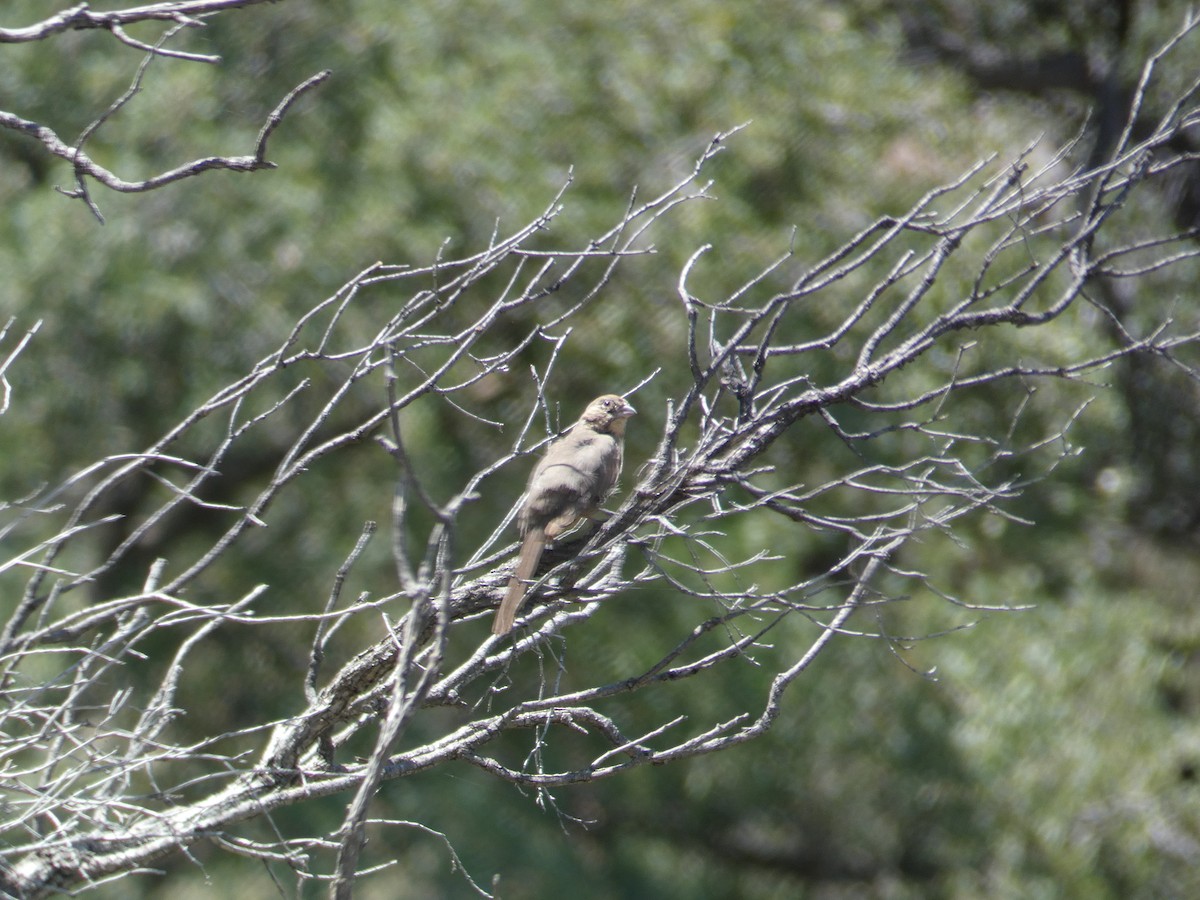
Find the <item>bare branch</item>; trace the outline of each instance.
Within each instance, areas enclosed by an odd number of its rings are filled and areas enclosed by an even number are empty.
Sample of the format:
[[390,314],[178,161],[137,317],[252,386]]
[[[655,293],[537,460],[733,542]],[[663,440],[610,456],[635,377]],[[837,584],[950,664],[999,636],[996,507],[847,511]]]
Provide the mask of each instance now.
[[[815,263],[784,245],[768,264],[738,275],[726,297],[702,295],[706,242],[663,280],[684,346],[623,385],[665,398],[630,426],[656,430],[654,454],[639,467],[631,459],[619,505],[605,521],[549,546],[513,637],[486,636],[481,621],[498,603],[511,570],[506,518],[484,524],[479,546],[460,547],[464,511],[544,444],[569,414],[561,374],[620,268],[651,265],[653,238],[692,203],[709,200],[706,166],[730,137],[718,135],[683,179],[645,201],[637,193],[600,233],[574,247],[553,234],[557,216],[571,202],[569,181],[534,220],[456,259],[444,251],[426,265],[370,264],[291,322],[271,351],[140,450],[101,459],[55,485],[2,508],[0,573],[20,596],[0,634],[0,783],[10,815],[0,856],[0,889],[32,898],[138,872],[203,840],[241,856],[289,865],[301,881],[324,881],[339,898],[380,865],[365,838],[379,785],[457,761],[540,792],[723,750],[763,736],[780,717],[784,695],[833,640],[884,640],[899,656],[901,640],[860,613],[909,595],[969,617],[980,609],[1020,607],[956,596],[911,550],[925,540],[953,548],[973,519],[1023,523],[1014,501],[1079,453],[1072,440],[1104,373],[1131,358],[1161,360],[1195,379],[1196,311],[1148,295],[1134,311],[1102,302],[1105,279],[1159,278],[1195,263],[1195,230],[1128,233],[1117,212],[1191,160],[1169,146],[1193,121],[1182,102],[1145,141],[1127,140],[1113,160],[1088,170],[1069,166],[1070,150],[982,161],[900,214],[879,220]],[[258,611],[266,587],[255,582],[230,591],[236,548],[293,550],[266,525],[277,501],[303,497],[315,467],[365,445],[394,470],[392,575],[343,600],[376,529],[371,521],[339,534],[315,515],[313,528],[340,550],[326,577],[279,610]],[[188,743],[172,735],[197,649],[216,636],[272,638],[283,623],[306,634],[288,712]],[[653,635],[647,657],[606,677],[567,661],[580,629],[596,616],[627,614],[621,598],[649,585],[679,605],[676,630]],[[433,480],[412,423],[433,411],[490,438],[497,451],[454,486]],[[707,688],[738,665],[763,670],[761,697],[732,713],[696,721],[649,698],[671,686]],[[337,834],[246,839],[233,826],[295,804],[338,794],[347,802]],[[212,492],[235,453],[268,426],[288,439],[274,450],[268,474],[234,498]],[[511,434],[474,394],[500,376],[526,390]],[[236,5],[177,3],[125,10],[172,22]],[[267,138],[298,96],[325,78],[324,72],[289,93],[261,131],[253,160],[264,166]],[[147,482],[158,499],[114,522],[112,498]],[[37,352],[34,325],[0,363],[5,409],[13,399],[5,373],[21,352]],[[203,509],[215,532],[174,531],[178,510]],[[817,572],[793,564],[813,536],[830,540]],[[766,520],[778,541],[748,550],[738,531]],[[801,440],[836,450],[811,467],[795,452]],[[137,565],[137,588],[114,588],[112,575]],[[130,676],[131,662],[160,662],[149,680]],[[995,415],[971,416],[962,407],[980,397]],[[40,25],[46,35],[74,26],[58,17]],[[60,151],[94,178],[79,148]],[[336,664],[334,637],[356,643]],[[384,629],[372,644],[352,624]],[[532,372],[526,354],[536,344],[545,350]],[[566,740],[580,753],[544,752]],[[1038,401],[1059,393],[1049,413]]]
[[187,22],[201,16],[257,5],[277,0],[175,0],[175,2],[163,2],[105,12],[91,10],[88,3],[80,3],[30,26],[19,28],[0,28],[0,43],[18,43],[40,41],[65,31],[93,29],[115,31],[122,26],[144,21]]
[[[88,193],[86,178],[90,178],[119,193],[141,193],[210,171],[253,172],[276,167],[266,158],[268,141],[289,110],[299,98],[329,78],[329,70],[318,72],[293,88],[267,117],[260,131],[252,154],[247,156],[206,156],[141,180],[125,179],[99,163],[84,151],[83,145],[92,134],[140,91],[143,77],[150,62],[160,56],[186,61],[219,62],[216,57],[171,49],[165,45],[181,30],[202,25],[201,17],[260,3],[265,0],[187,0],[154,4],[118,11],[95,12],[86,4],[80,4],[32,26],[18,29],[0,29],[0,43],[16,43],[42,40],[67,30],[102,29],[110,31],[123,43],[147,53],[128,91],[88,126],[73,145],[66,142],[50,127],[8,111],[0,111],[0,126],[37,140],[47,152],[72,164],[77,185],[73,190],[59,189],[67,196],[83,200],[102,223],[103,219]],[[149,44],[131,38],[123,29],[126,24],[153,20],[169,24],[155,44]]]

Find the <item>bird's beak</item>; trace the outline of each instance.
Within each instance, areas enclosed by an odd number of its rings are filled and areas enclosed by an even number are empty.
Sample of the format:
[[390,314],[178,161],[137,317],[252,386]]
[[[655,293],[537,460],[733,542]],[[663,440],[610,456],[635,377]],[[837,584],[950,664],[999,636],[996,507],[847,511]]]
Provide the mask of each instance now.
[[621,418],[627,418],[636,414],[635,408],[627,401],[623,401],[623,405],[617,416]]

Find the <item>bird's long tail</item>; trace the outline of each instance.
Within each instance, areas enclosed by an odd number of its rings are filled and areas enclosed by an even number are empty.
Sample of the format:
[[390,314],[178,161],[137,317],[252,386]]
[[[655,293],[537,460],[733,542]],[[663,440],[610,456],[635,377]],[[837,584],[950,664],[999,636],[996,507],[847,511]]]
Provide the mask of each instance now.
[[546,544],[546,536],[543,528],[534,527],[525,535],[516,568],[508,584],[505,596],[494,618],[492,629],[493,634],[500,635],[506,634],[512,629],[515,618],[526,592],[526,584],[534,575]]

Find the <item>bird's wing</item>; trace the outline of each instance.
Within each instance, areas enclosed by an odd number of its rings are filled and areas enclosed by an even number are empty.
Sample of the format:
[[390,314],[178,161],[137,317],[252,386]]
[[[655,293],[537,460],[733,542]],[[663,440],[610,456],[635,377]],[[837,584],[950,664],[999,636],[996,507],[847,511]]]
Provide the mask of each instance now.
[[620,445],[612,435],[597,432],[581,424],[575,427],[551,447],[535,469],[531,478],[520,522],[523,531],[538,523],[545,523],[547,535],[553,537],[570,527],[580,518],[591,514],[614,486],[620,467]]

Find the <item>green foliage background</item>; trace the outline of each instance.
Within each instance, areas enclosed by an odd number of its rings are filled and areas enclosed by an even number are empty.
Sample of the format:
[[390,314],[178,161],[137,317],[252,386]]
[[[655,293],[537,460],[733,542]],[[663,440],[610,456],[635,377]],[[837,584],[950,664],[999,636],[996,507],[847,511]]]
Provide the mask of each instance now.
[[[718,201],[691,206],[657,242],[659,253],[626,266],[565,351],[552,391],[567,415],[599,385],[622,388],[683,345],[673,286],[681,264],[702,242],[714,244],[693,279],[706,298],[722,297],[791,246],[798,261],[817,260],[882,213],[896,213],[991,152],[1010,157],[1044,133],[1046,154],[1081,128],[1087,99],[978,92],[961,74],[907,52],[897,3],[608,2],[291,2],[220,15],[185,40],[190,49],[222,55],[220,67],[156,60],[140,95],[88,143],[90,153],[132,179],[205,155],[248,152],[264,115],[293,84],[324,67],[335,75],[292,114],[273,139],[274,173],[206,175],[144,196],[94,191],[107,225],[52,190],[72,176],[26,139],[0,132],[0,314],[46,323],[11,375],[17,402],[0,423],[0,496],[12,500],[105,454],[136,450],[279,342],[294,318],[371,262],[428,263],[445,243],[458,256],[538,214],[574,173],[554,242],[580,245],[619,216],[634,185],[648,196],[684,174],[716,131],[751,122],[712,168]],[[1030,528],[990,519],[964,527],[957,543],[928,541],[908,560],[972,603],[1032,607],[988,616],[952,608],[926,594],[879,612],[874,625],[895,636],[923,636],[974,623],[936,639],[836,641],[795,688],[767,739],[721,755],[554,794],[555,808],[464,765],[385,785],[378,814],[419,821],[449,836],[469,873],[485,884],[499,872],[505,897],[1190,897],[1200,890],[1200,626],[1195,532],[1152,526],[1137,498],[1151,496],[1123,391],[1103,385],[1072,438],[1083,449],[1021,501]],[[245,556],[216,592],[268,581],[277,609],[318,605],[365,518],[385,519],[391,464],[366,447],[313,475],[307,495],[274,506],[270,521],[295,552]],[[68,141],[128,85],[142,56],[101,33],[70,33],[0,51],[0,106],[53,127]],[[196,732],[235,726],[268,684],[282,714],[295,711],[307,638],[213,643],[195,662],[203,674],[182,698]],[[594,618],[573,640],[566,666],[627,673],[701,611],[658,593]],[[981,43],[1092,51],[1106,39],[1104,18],[1060,18],[1044,4],[991,3],[992,17],[975,20],[949,1],[927,8]],[[414,829],[374,833],[370,851],[399,865],[361,884],[362,897],[468,896],[439,841]],[[194,861],[169,860],[165,877],[122,882],[109,896],[220,896],[235,877],[239,896],[271,896],[270,874],[200,846]],[[463,418],[430,409],[411,437],[416,462],[445,496],[503,446],[464,432]],[[766,675],[749,664],[714,695],[679,689],[661,700],[703,722],[760,703]],[[764,584],[821,562],[818,539],[773,521],[746,525],[747,548],[769,542],[785,556],[755,575]],[[800,427],[790,463],[811,483],[849,464],[829,436]],[[1137,10],[1126,73],[1182,20],[1182,2]],[[495,419],[519,421],[534,390],[517,370],[477,399]],[[235,493],[261,481],[286,420],[226,474]],[[337,804],[286,811],[276,822],[299,833],[338,827]],[[391,591],[386,547],[378,541],[353,589]],[[637,403],[651,419],[687,374],[668,370]],[[478,505],[478,538],[489,532],[515,498],[495,490]],[[46,3],[17,0],[0,9],[0,24],[25,25],[46,13]],[[1194,279],[1162,275],[1152,286],[1194,304]],[[658,425],[631,428],[630,460],[650,454]],[[1052,391],[1038,416],[1058,417],[1083,395]],[[984,429],[997,409],[986,397],[964,412]],[[783,654],[814,636],[798,626],[776,639]],[[824,326],[818,310],[792,325],[801,334]],[[1129,209],[1131,230],[1161,209]],[[516,761],[530,748],[515,738],[504,749]],[[533,347],[527,363],[543,365],[550,348]],[[1027,354],[1001,342],[988,353]]]

